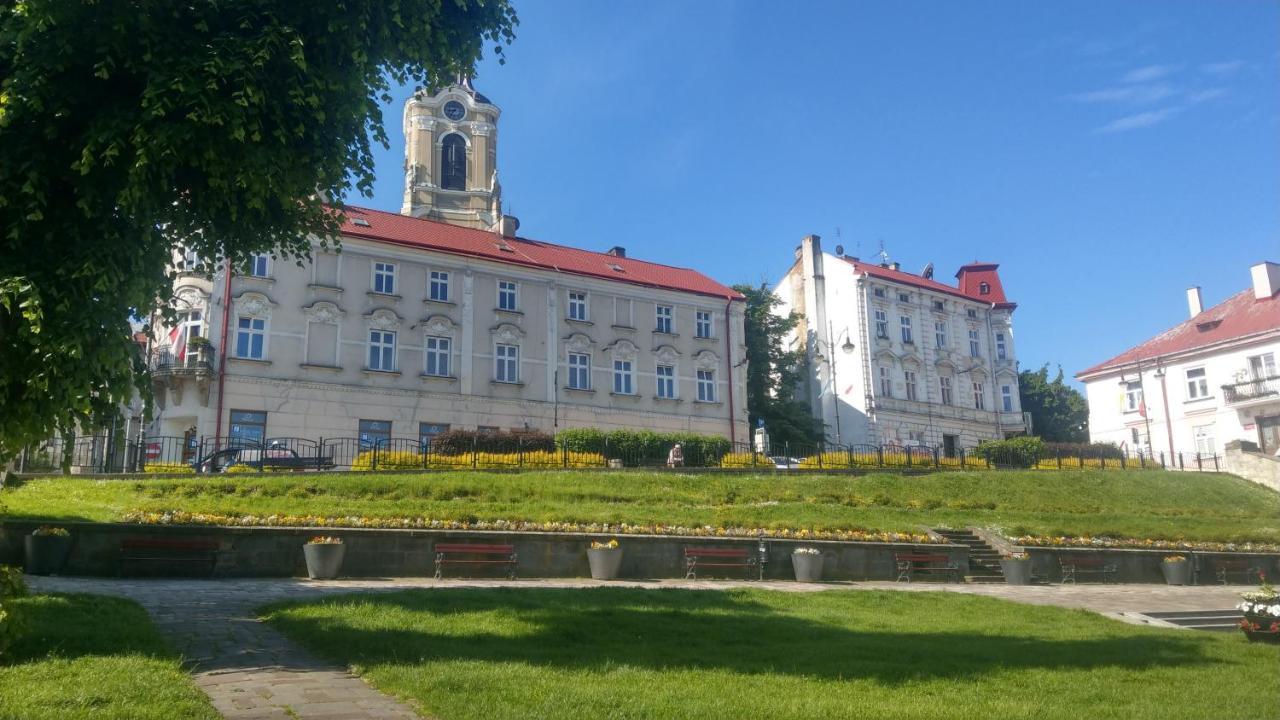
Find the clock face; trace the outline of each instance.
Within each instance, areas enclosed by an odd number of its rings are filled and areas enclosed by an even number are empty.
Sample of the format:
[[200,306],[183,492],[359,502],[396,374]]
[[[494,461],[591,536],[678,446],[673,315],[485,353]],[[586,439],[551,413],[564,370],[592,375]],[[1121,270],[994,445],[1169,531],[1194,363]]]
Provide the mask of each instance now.
[[465,109],[461,103],[451,100],[445,104],[443,109],[446,117],[451,120],[456,121],[461,120],[465,115]]

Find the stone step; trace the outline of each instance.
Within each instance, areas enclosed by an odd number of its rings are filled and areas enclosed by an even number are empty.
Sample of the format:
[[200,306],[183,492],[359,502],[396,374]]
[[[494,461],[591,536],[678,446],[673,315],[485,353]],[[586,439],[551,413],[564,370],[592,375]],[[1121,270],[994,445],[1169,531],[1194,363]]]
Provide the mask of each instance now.
[[966,583],[975,584],[987,584],[1004,583],[1005,581],[1003,576],[988,575],[966,575],[964,579]]

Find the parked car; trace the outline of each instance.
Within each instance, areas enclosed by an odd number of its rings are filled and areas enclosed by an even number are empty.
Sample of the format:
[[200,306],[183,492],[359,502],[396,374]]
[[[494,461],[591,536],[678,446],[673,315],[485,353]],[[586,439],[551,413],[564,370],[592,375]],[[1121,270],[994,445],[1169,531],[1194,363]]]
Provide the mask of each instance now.
[[784,470],[796,469],[800,467],[802,460],[798,458],[794,458],[783,456],[770,456],[769,459],[775,464],[775,469]]
[[307,457],[301,456],[295,451],[289,448],[277,445],[270,445],[266,448],[246,447],[229,448],[213,452],[193,464],[196,473],[220,473],[235,465],[244,465],[254,469],[303,471],[310,470],[332,469],[334,465],[332,458],[323,456]]

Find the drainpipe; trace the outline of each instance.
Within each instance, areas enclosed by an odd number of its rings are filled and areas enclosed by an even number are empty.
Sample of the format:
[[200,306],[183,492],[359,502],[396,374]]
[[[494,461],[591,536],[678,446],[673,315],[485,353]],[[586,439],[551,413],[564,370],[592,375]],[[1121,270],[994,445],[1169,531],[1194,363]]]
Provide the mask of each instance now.
[[726,305],[725,318],[726,361],[728,389],[727,394],[729,414],[729,424],[731,445],[736,445],[736,432],[734,402],[734,393],[732,345],[732,336],[731,311],[733,299],[729,298]]
[[[1169,405],[1166,382],[1166,378],[1167,372],[1165,372],[1158,357],[1157,360],[1157,374],[1160,380],[1163,406],[1166,418],[1165,421],[1171,461],[1174,454],[1174,443],[1173,439],[1171,410]],[[1150,432],[1148,428],[1148,438],[1150,438]],[[1151,412],[1148,407],[1148,414]]]
[[224,263],[225,282],[224,289],[223,306],[224,304],[221,333],[218,381],[218,398],[216,406],[215,445],[221,437],[226,364],[226,351],[228,336],[230,309],[230,298],[232,269],[228,258]]

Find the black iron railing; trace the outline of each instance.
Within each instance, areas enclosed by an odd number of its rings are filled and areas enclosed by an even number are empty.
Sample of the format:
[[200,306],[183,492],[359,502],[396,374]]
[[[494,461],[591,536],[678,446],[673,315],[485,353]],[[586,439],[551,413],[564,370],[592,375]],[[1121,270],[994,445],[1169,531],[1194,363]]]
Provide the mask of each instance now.
[[1224,401],[1229,404],[1248,401],[1263,398],[1280,396],[1280,375],[1272,375],[1274,376],[1249,378],[1243,381],[1222,386]]

